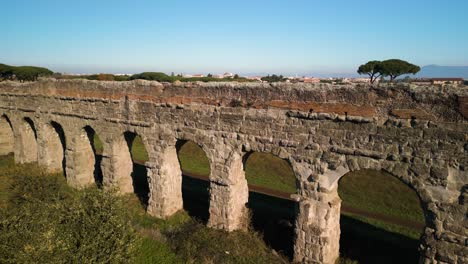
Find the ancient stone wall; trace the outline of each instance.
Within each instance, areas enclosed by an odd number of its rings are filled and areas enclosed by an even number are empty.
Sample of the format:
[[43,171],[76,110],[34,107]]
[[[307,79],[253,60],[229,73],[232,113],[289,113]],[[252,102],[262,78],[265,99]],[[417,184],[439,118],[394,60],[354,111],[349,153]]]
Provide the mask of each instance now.
[[[386,170],[416,190],[422,202],[426,218],[426,227],[421,242],[421,263],[468,263],[467,234],[468,152],[467,135],[468,125],[466,121],[468,89],[451,87],[384,86],[380,87],[289,84],[176,83],[170,84],[142,81],[125,82],[69,81],[42,80],[35,83],[0,83],[0,114],[11,123],[14,140],[15,159],[19,162],[31,162],[39,160],[42,164],[57,169],[58,163],[49,160],[59,158],[44,154],[51,148],[57,148],[60,137],[52,136],[58,124],[62,129],[67,181],[73,186],[80,187],[93,184],[91,165],[94,159],[89,140],[84,132],[85,127],[93,129],[103,141],[104,154],[101,163],[104,187],[117,186],[123,192],[131,191],[131,159],[123,133],[131,132],[141,136],[149,156],[147,167],[150,192],[148,212],[158,217],[167,217],[182,208],[180,168],[177,161],[175,146],[178,140],[191,140],[203,148],[210,162],[210,210],[209,226],[229,231],[245,228],[247,219],[248,188],[242,161],[243,157],[252,151],[271,153],[289,161],[296,175],[298,194],[293,197],[299,203],[296,224],[295,260],[304,263],[333,263],[339,255],[339,222],[341,201],[337,193],[338,179],[348,172],[365,168]],[[3,137],[9,127],[2,124],[0,146],[4,146]]]

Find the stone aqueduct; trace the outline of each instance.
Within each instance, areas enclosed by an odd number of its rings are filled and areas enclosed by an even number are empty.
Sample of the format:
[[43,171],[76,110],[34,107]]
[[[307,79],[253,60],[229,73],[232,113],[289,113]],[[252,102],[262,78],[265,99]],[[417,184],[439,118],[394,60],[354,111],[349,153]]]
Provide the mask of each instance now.
[[0,82],[0,155],[13,151],[17,163],[37,162],[53,170],[61,170],[64,166],[68,183],[76,188],[93,184],[94,156],[86,130],[93,129],[103,141],[104,151],[101,165],[104,187],[117,186],[123,192],[132,192],[131,159],[123,134],[129,131],[141,136],[150,158],[146,164],[150,189],[148,213],[161,218],[168,217],[182,208],[181,174],[176,151],[177,140],[191,140],[203,148],[211,164],[209,226],[229,231],[244,228],[247,214],[248,188],[243,169],[243,157],[251,151],[268,152],[289,161],[296,175],[298,209],[295,230],[294,260],[305,263],[334,263],[339,255],[340,229],[339,225],[341,201],[337,193],[338,180],[347,172],[365,168],[385,170],[412,187],[418,194],[425,212],[426,226],[420,243],[421,263],[468,263],[468,222],[467,217],[468,201],[467,146],[468,88],[392,86],[383,87],[282,84],[179,83],[171,84],[143,81],[121,82],[104,82],[77,80],[43,80],[33,83]]

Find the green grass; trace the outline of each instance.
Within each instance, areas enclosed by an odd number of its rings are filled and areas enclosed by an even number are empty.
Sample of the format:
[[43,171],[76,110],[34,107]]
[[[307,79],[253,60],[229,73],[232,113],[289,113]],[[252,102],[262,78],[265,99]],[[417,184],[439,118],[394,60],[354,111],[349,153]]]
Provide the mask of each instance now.
[[179,159],[181,168],[184,173],[196,175],[201,176],[208,178],[210,173],[210,168],[209,161],[204,151],[198,145],[191,141],[189,141],[182,145],[178,152]]
[[248,183],[254,185],[288,193],[296,193],[296,181],[293,170],[287,161],[268,153],[263,153],[253,152],[248,158],[245,165],[245,173]]
[[[131,156],[133,160],[138,162],[143,163],[149,160],[147,151],[140,136],[137,135],[132,143]],[[102,154],[104,150],[102,141],[100,139],[96,133],[94,136],[94,147],[95,149],[97,154]]]
[[[147,214],[135,195],[127,195],[123,197],[125,213],[139,238],[135,258],[131,263],[262,263],[287,263],[285,258],[273,253],[265,244],[259,234],[248,232],[239,232],[229,233],[222,231],[210,229],[193,219],[183,210],[165,220],[153,218]],[[50,196],[54,189],[48,190],[49,185],[43,184],[34,185],[42,180],[37,176],[43,175],[48,176],[43,168],[33,164],[21,165],[14,165],[13,156],[8,156],[0,156],[0,203],[4,204],[11,200],[11,183],[15,181],[15,175],[31,176],[31,183],[35,186],[40,187],[41,196]],[[73,196],[83,191],[69,188],[63,175],[55,175],[56,181],[51,185],[64,190],[70,190]],[[20,193],[24,190],[19,186],[14,193]],[[29,188],[23,191],[31,191]]]
[[[347,206],[403,220],[424,224],[425,223],[423,211],[420,205],[420,201],[415,191],[393,176],[380,171],[366,170],[362,170],[349,173],[340,180],[338,190],[343,206]],[[349,216],[376,226],[389,231],[399,233],[418,240],[422,230],[391,224],[379,220],[347,213]]]
[[134,139],[134,140],[132,144],[131,154],[132,158],[134,161],[145,162],[149,160],[148,155],[148,154],[144,145],[141,137],[137,135]]
[[[295,177],[291,167],[288,162],[273,155],[268,153],[260,153],[254,152],[248,157],[245,167],[245,172],[248,183],[254,185],[288,193],[296,193],[296,188]],[[209,161],[204,152],[199,146],[189,140],[180,149],[178,153],[181,165],[181,169],[188,174],[193,174],[208,177],[210,172]]]
[[[424,224],[424,215],[418,198],[415,192],[396,178],[380,171],[362,170],[350,173],[341,179],[339,183],[339,193],[344,205],[383,215]],[[249,184],[287,193],[296,193],[296,186],[294,173],[288,162],[268,153],[253,152],[248,158],[245,165],[246,178]],[[188,141],[179,149],[178,154],[182,171],[188,174],[192,174],[208,178],[210,173],[209,162],[203,150],[195,143]],[[392,232],[405,235],[415,239],[419,238],[421,230],[388,223],[380,220],[348,213],[343,213],[349,216]],[[136,136],[132,148],[132,157],[139,161],[146,161],[148,157],[140,137]],[[99,138],[95,139],[96,149],[102,149]]]

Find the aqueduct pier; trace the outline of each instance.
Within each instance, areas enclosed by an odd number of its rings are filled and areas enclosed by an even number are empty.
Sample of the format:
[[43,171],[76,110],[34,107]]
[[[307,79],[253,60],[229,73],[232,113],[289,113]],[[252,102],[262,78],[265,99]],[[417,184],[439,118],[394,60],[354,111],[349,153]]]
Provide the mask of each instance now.
[[150,190],[147,212],[157,217],[166,218],[182,208],[181,173],[176,151],[176,143],[181,140],[191,140],[200,146],[206,153],[210,163],[210,190],[209,227],[230,231],[244,228],[246,224],[248,192],[243,166],[243,158],[252,151],[267,152],[289,161],[296,176],[298,209],[295,229],[294,260],[305,263],[334,263],[339,255],[340,228],[339,223],[341,201],[337,193],[338,180],[347,172],[367,168],[387,171],[414,189],[419,196],[425,213],[426,226],[420,242],[420,263],[468,263],[468,176],[467,171],[468,153],[468,89],[452,87],[416,87],[406,85],[377,87],[292,84],[180,83],[171,84],[143,81],[121,82],[106,82],[75,80],[43,80],[32,83],[0,82],[0,154],[13,152],[17,163],[38,162],[53,171],[65,169],[68,184],[78,187],[94,184],[94,153],[87,133],[91,128],[103,140],[103,157],[101,163],[104,187],[116,186],[123,192],[132,192],[132,161],[124,137],[126,131],[141,135],[149,156],[146,165]]

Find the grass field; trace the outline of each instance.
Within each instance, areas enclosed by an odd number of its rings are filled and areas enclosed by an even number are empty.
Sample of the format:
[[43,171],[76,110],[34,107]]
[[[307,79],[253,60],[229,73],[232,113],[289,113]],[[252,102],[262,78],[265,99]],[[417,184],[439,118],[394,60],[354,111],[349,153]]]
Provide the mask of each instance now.
[[[222,231],[210,229],[188,216],[187,212],[181,211],[166,220],[157,219],[147,215],[136,195],[127,195],[123,197],[128,216],[138,237],[135,258],[127,263],[263,263],[287,263],[287,259],[280,255],[273,253],[266,245],[259,234],[250,232],[233,232],[229,233]],[[0,204],[4,207],[11,199],[10,186],[16,179],[15,175],[21,175],[34,178],[41,177],[47,181],[58,183],[60,189],[70,190],[63,175],[49,175],[41,168],[34,164],[20,165],[14,165],[13,156],[8,156],[0,156]],[[71,190],[69,196],[81,192],[81,190]],[[34,191],[35,186],[27,186],[26,191]],[[42,194],[55,191],[53,190],[41,189]],[[56,184],[50,184],[53,188],[58,188]],[[3,217],[0,213],[0,221]],[[17,198],[22,199],[20,194]],[[114,239],[110,236],[109,240]]]
[[[413,190],[391,175],[379,171],[363,170],[350,173],[340,180],[338,189],[340,197],[343,201],[343,206],[347,206],[377,214],[416,223],[424,224],[424,215],[417,196]],[[291,167],[287,161],[278,158],[271,154],[254,152],[248,158],[245,165],[245,174],[249,184],[288,193],[296,193],[295,177]],[[209,162],[203,150],[193,142],[189,141],[182,145],[178,152],[181,168],[184,173],[200,176],[208,178],[210,173]],[[350,213],[343,213],[348,216],[392,232],[404,235],[417,240],[421,234],[421,230],[400,225],[393,224],[366,216]],[[131,155],[135,161],[148,161],[148,156],[141,139],[138,135],[132,145]],[[96,135],[95,142],[97,151],[102,150],[102,145]]]
[[[419,198],[414,190],[409,187],[393,176],[380,171],[366,170],[357,171],[349,173],[340,180],[338,190],[343,206],[347,206],[390,217],[400,219],[404,221],[417,223],[424,225],[425,221]],[[407,236],[414,239],[418,239],[422,232],[422,230],[405,226],[392,224],[376,219],[349,213],[343,213],[351,217],[363,221],[386,230]]]
[[[396,178],[380,171],[363,170],[349,173],[340,180],[338,190],[342,203],[343,208],[357,209],[358,213],[342,210],[343,243],[347,243],[355,238],[364,241],[374,241],[366,246],[368,250],[377,252],[387,245],[396,245],[401,246],[403,251],[414,252],[405,254],[413,254],[416,250],[419,238],[423,230],[419,226],[424,226],[424,215],[417,194],[409,187]],[[245,164],[246,177],[249,184],[273,190],[289,193],[296,193],[296,187],[294,174],[288,162],[266,153],[252,153],[248,158]],[[190,141],[181,146],[178,152],[181,168],[184,173],[208,178],[210,171],[209,162],[204,152],[198,145]],[[136,137],[133,143],[131,153],[135,161],[145,161],[148,157],[140,137]],[[350,242],[349,247],[354,249],[356,243]],[[263,211],[256,204],[253,209]],[[290,218],[289,214],[283,212],[285,217]],[[261,199],[253,203],[262,204]],[[357,257],[346,252],[353,259]],[[284,206],[279,203],[273,206]],[[378,244],[381,248],[375,248]]]

